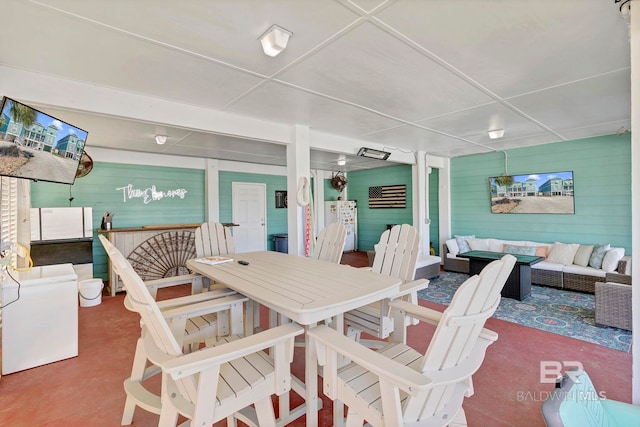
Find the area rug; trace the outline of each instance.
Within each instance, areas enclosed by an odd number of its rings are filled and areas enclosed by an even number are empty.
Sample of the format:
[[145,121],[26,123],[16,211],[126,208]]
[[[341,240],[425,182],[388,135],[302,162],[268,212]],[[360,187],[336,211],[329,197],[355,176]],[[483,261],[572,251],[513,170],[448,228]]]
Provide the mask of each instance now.
[[[613,327],[600,327],[595,325],[595,306],[594,295],[533,285],[531,295],[522,301],[503,297],[494,317],[499,319],[534,328],[582,340],[618,350],[628,352],[631,345],[631,332]],[[449,304],[453,295],[457,289],[469,276],[465,274],[445,272],[430,280],[429,287],[419,292],[419,298],[445,305]]]

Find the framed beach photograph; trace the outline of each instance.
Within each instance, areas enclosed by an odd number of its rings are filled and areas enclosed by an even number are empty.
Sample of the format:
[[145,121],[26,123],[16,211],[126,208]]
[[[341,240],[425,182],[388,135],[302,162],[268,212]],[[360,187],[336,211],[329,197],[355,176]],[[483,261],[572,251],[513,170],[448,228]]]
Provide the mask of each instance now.
[[507,213],[538,214],[574,214],[574,180],[572,171],[564,172],[538,173],[523,175],[508,175],[489,178],[490,204],[492,213],[503,214]]

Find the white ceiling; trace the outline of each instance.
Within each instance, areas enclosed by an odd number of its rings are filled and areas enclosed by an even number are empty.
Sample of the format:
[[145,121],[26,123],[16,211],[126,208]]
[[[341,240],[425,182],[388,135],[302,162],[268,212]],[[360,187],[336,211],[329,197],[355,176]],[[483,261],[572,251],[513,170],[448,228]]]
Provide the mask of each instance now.
[[[627,23],[612,0],[224,0],[208,1],[122,0],[100,1],[54,0],[2,0],[3,35],[0,39],[0,66],[113,90],[113,97],[124,93],[153,98],[207,111],[283,124],[308,126],[311,132],[347,138],[394,152],[424,151],[434,155],[449,157],[611,134],[630,128],[630,58]],[[34,106],[88,131],[87,151],[93,146],[127,150],[282,165],[286,164],[286,146],[192,126],[122,116],[119,112],[76,110],[28,99]],[[382,163],[356,157],[347,149],[348,166],[339,168],[335,163],[340,148],[312,145],[312,169],[353,170],[378,166]],[[293,32],[288,48],[274,59],[262,53],[258,37],[274,23]],[[505,128],[504,139],[489,140],[487,129]],[[166,145],[157,146],[151,136],[159,132],[170,136]],[[8,89],[4,95],[22,100]]]

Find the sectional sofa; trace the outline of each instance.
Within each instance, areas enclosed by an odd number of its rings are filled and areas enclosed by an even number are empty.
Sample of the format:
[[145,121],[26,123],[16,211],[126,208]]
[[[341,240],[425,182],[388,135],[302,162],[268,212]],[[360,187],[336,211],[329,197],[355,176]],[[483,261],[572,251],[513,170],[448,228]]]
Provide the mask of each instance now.
[[513,241],[490,238],[477,238],[473,236],[458,236],[443,243],[442,257],[444,261],[444,270],[465,273],[469,273],[469,262],[467,258],[459,257],[457,254],[471,250],[478,250],[507,253],[543,256],[545,260],[532,266],[532,283],[535,284],[585,292],[595,293],[595,282],[603,282],[607,273],[631,274],[631,257],[624,254],[624,248],[615,248],[608,245],[589,245],[569,244],[557,242],[553,243],[548,243],[525,241]]

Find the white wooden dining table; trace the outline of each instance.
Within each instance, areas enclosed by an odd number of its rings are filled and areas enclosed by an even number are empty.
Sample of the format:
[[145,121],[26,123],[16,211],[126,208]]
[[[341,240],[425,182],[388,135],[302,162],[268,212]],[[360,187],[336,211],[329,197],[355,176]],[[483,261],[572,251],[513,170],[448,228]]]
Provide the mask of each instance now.
[[[339,319],[331,323],[339,330],[343,327],[342,314],[350,310],[396,295],[399,291],[401,280],[362,269],[278,252],[263,251],[228,255],[234,258],[233,262],[214,265],[210,265],[191,260],[186,263],[188,268],[236,291],[301,325],[307,329],[314,326],[319,322],[334,318]],[[318,371],[315,349],[309,339],[305,336],[305,367],[304,390],[297,390],[305,399],[305,406],[289,412],[288,399],[280,399],[280,408],[279,425],[283,425],[306,413],[306,426],[317,426],[319,405],[317,392],[318,382]]]

